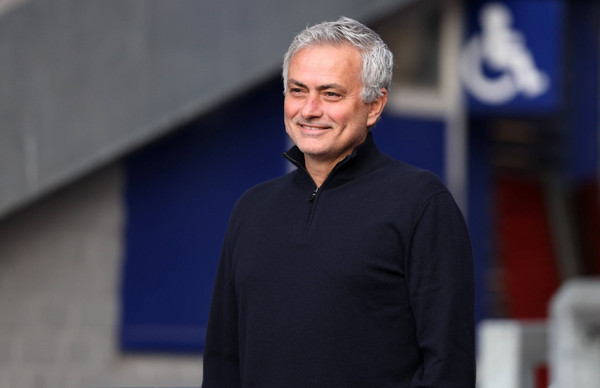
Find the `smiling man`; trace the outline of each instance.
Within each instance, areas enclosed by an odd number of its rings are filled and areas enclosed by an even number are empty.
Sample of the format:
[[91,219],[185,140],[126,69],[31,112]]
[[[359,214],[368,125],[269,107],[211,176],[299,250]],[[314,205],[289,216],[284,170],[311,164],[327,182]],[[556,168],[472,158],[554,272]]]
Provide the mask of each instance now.
[[305,167],[319,187],[336,164],[366,139],[369,128],[374,125],[380,115],[387,100],[387,88],[381,88],[379,97],[367,103],[363,102],[361,95],[362,86],[361,77],[362,59],[359,50],[348,44],[337,45],[312,45],[296,53],[289,63],[284,110],[286,131],[292,140],[305,155]]
[[204,388],[253,387],[267,388],[298,387],[475,387],[473,266],[467,230],[462,216],[449,192],[433,174],[393,159],[379,152],[370,133],[387,101],[393,65],[392,54],[376,33],[350,18],[310,26],[295,37],[284,58],[283,73],[285,95],[284,120],[287,133],[296,146],[283,155],[298,168],[293,172],[251,188],[235,205],[225,238],[213,295],[204,356]]

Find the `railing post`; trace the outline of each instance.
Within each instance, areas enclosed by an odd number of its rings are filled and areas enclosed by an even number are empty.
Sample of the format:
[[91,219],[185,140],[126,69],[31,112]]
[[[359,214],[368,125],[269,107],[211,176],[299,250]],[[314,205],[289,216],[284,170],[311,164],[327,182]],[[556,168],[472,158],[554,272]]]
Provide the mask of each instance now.
[[551,376],[552,388],[588,388],[597,387],[600,382],[600,278],[593,279],[575,279],[564,283],[551,302],[551,320],[549,342],[550,350]]

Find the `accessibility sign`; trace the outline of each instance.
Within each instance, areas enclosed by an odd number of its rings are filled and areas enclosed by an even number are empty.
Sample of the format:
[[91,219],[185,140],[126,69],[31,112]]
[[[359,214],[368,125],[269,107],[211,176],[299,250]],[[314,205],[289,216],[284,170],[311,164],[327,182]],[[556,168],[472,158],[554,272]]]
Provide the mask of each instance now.
[[561,1],[545,0],[510,0],[505,1],[480,1],[470,4],[468,34],[460,56],[460,73],[462,85],[468,97],[469,109],[474,112],[503,113],[549,113],[559,107],[561,94],[562,43],[564,7]]

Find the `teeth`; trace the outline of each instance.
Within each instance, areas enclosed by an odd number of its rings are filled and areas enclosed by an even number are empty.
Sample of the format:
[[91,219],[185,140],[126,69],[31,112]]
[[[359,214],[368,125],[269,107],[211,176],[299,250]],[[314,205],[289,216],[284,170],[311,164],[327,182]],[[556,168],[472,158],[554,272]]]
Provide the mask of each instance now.
[[306,125],[302,125],[304,128],[309,129],[318,130],[323,129],[325,128],[319,127],[310,126]]

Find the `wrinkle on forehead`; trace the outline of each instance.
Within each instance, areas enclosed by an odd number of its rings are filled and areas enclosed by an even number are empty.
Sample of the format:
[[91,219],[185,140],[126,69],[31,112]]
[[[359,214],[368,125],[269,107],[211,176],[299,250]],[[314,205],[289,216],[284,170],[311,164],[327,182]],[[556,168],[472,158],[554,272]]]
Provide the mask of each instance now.
[[[338,85],[345,89],[351,85],[345,86],[341,84],[348,83],[358,82],[361,89],[362,87],[361,73],[362,67],[362,57],[358,49],[348,44],[339,44],[335,45],[327,44],[321,44],[304,47],[295,54],[290,62],[288,74],[288,85],[294,84],[308,86],[309,80],[319,78],[323,83],[317,86],[311,84],[310,86],[322,88],[327,85]],[[340,79],[340,74],[346,79]]]

